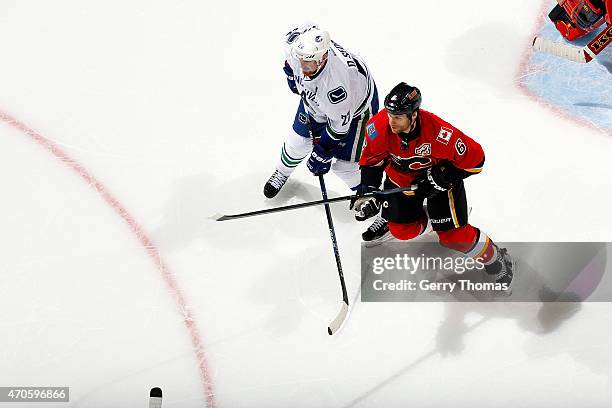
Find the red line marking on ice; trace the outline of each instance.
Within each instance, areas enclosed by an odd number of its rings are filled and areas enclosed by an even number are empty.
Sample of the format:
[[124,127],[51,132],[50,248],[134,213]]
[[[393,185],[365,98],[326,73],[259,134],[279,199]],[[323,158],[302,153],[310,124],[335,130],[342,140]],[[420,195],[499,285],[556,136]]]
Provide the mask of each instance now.
[[200,381],[204,389],[207,408],[215,408],[215,402],[213,385],[204,350],[203,341],[184,296],[177,283],[176,279],[162,259],[160,254],[156,247],[135,219],[115,197],[109,192],[107,188],[79,163],[66,154],[59,146],[5,112],[0,111],[0,120],[27,135],[43,147],[76,173],[97,192],[100,196],[128,225],[146,251],[160,273],[168,289],[171,293],[177,304],[179,311],[183,317],[183,321],[190,334],[192,345],[195,350],[200,376]]
[[[612,135],[612,131],[597,127],[592,123],[578,116],[564,110],[552,104],[534,93],[524,84],[516,80],[516,87],[524,94],[537,103],[549,109],[557,116],[576,123],[591,130]],[[516,77],[517,79],[530,74],[530,66],[529,62],[531,56],[534,51],[530,42],[522,54]],[[548,9],[552,6],[549,1],[543,1],[539,11],[537,19],[530,38],[534,38],[540,31],[547,22]]]

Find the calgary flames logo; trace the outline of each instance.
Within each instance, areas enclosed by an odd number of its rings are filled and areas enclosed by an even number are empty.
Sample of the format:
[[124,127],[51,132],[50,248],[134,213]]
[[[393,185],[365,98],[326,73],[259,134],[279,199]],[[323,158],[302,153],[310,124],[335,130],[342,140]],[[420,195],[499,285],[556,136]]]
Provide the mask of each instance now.
[[406,158],[401,157],[390,153],[392,160],[392,165],[399,170],[406,172],[410,172],[419,171],[425,168],[430,167],[432,162],[431,158],[427,157],[419,156],[414,156]]

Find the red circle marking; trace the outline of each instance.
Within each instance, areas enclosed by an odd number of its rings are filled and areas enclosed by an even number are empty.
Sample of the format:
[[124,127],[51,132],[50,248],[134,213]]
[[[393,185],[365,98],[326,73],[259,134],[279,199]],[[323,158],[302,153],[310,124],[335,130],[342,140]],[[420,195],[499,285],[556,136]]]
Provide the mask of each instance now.
[[0,120],[15,128],[35,141],[76,173],[99,194],[103,201],[111,207],[128,225],[131,231],[137,238],[155,265],[175,301],[179,312],[183,318],[183,322],[189,333],[196,357],[200,376],[200,381],[205,393],[206,407],[211,408],[216,407],[213,384],[204,349],[202,338],[188,305],[174,275],[163,260],[157,248],[134,218],[117,199],[108,190],[102,183],[98,180],[82,165],[73,159],[56,144],[5,112],[0,111]]

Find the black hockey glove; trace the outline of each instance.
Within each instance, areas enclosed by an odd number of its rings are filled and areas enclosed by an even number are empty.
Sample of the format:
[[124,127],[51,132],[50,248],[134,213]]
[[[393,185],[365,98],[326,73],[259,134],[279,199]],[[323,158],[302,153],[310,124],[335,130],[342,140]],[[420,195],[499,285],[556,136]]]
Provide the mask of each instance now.
[[314,144],[313,149],[309,158],[307,162],[307,166],[310,171],[316,176],[323,175],[329,172],[333,155],[333,150],[329,151],[325,150],[321,144]]
[[416,187],[415,194],[416,197],[425,198],[433,197],[439,193],[446,191],[452,188],[454,183],[462,179],[458,171],[461,171],[449,163],[443,163],[429,168],[415,179],[413,183]]
[[351,200],[350,209],[355,210],[355,219],[358,221],[363,221],[376,215],[377,215],[381,208],[381,204],[377,197],[369,195],[364,197],[364,194],[376,191],[378,191],[378,188],[370,186],[360,186],[357,191],[356,195]]

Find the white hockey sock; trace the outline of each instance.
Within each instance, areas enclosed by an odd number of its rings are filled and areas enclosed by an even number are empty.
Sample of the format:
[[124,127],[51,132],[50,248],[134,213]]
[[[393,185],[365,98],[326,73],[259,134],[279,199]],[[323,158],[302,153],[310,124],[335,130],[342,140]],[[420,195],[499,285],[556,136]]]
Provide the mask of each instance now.
[[286,176],[290,176],[295,169],[307,156],[312,151],[312,143],[310,139],[303,137],[292,131],[285,141],[281,149],[280,159],[277,164],[277,170]]

